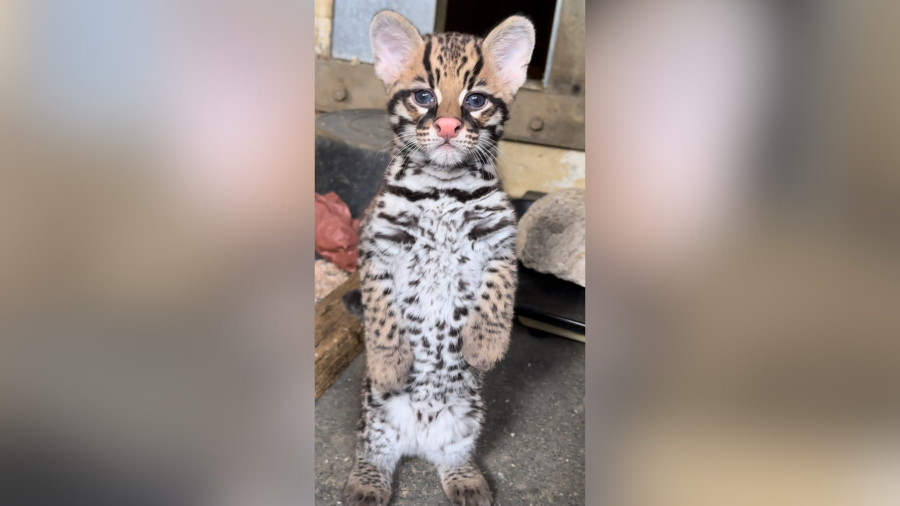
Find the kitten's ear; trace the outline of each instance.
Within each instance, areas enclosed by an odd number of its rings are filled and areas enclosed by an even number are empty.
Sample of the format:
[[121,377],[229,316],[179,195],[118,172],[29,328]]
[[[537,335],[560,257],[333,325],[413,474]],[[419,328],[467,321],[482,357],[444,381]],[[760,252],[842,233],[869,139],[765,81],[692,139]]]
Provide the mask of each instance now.
[[511,16],[490,32],[483,44],[484,53],[497,74],[510,89],[513,94],[523,85],[526,79],[527,67],[530,62],[535,43],[535,31],[532,22],[523,16]]
[[374,16],[370,25],[370,39],[375,60],[375,71],[377,76],[388,86],[394,83],[407,65],[415,50],[424,41],[417,29],[404,16],[392,11],[384,10],[379,12]]

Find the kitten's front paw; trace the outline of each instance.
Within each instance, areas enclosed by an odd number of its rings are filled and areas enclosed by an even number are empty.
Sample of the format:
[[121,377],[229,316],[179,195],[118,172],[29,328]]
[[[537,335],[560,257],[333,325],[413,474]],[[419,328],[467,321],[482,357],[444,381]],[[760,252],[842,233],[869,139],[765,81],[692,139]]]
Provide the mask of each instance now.
[[345,488],[342,495],[342,506],[386,506],[391,496],[391,490],[380,488],[374,485],[351,481]]

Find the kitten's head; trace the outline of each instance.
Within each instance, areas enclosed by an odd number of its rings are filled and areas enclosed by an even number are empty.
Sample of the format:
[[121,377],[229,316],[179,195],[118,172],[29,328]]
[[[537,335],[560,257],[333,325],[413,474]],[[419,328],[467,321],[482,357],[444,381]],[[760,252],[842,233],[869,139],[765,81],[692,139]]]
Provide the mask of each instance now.
[[388,110],[394,131],[406,148],[418,150],[434,164],[449,167],[492,157],[508,116],[508,106],[525,79],[535,40],[533,24],[525,17],[512,16],[500,24],[483,40],[474,36],[452,33],[420,35],[416,28],[401,15],[391,11],[381,11],[371,20],[370,33],[377,76],[384,82],[389,96]]

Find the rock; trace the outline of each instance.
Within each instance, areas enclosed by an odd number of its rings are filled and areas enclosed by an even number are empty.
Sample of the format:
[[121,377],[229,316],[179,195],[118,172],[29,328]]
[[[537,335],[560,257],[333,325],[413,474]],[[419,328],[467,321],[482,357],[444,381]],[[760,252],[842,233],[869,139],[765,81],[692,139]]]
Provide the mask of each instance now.
[[525,266],[540,272],[549,273],[566,280],[585,286],[585,190],[576,188],[553,192],[535,201],[519,222],[516,249],[517,257]]

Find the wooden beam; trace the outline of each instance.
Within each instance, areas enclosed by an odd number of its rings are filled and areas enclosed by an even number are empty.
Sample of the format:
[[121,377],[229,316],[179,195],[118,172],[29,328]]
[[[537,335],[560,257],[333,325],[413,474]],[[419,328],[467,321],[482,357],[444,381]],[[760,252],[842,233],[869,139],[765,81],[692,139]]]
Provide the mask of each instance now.
[[356,357],[364,350],[363,329],[362,323],[357,317],[346,312],[343,306],[342,297],[348,292],[359,287],[359,276],[356,272],[344,283],[316,304],[315,323],[315,396],[316,400],[332,385]]

